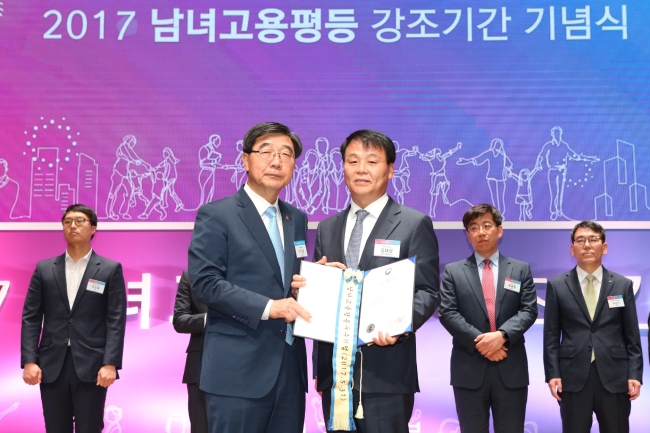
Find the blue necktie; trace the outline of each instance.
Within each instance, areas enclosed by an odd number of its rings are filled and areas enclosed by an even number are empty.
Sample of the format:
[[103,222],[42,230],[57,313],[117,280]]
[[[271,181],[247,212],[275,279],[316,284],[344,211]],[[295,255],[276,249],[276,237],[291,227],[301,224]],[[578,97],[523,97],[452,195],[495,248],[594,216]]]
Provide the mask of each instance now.
[[[281,272],[283,292],[284,294],[284,271],[285,273],[284,264],[284,251],[277,222],[277,210],[275,206],[271,206],[263,213],[269,218],[268,233],[272,242],[276,255]],[[292,326],[291,322],[287,324],[285,341],[291,345],[294,340]]]
[[361,240],[363,232],[363,221],[369,212],[363,209],[359,209],[356,213],[357,219],[352,231],[348,245],[348,248],[345,255],[347,267],[351,269],[358,269],[359,262],[360,258]]

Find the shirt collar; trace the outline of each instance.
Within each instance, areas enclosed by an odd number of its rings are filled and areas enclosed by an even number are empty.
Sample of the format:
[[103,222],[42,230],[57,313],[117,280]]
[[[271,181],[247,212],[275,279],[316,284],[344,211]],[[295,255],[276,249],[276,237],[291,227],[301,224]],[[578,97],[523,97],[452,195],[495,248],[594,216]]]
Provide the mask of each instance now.
[[[497,267],[498,267],[499,259],[499,251],[497,250],[496,252],[489,257],[488,257],[493,265]],[[474,255],[478,266],[482,266],[483,262],[485,259],[483,256],[475,252]]]
[[[388,196],[385,192],[383,195],[365,208],[364,210],[368,211],[370,215],[377,219],[381,213],[388,202]],[[351,201],[351,206],[349,214],[351,216],[349,217],[356,216],[356,212],[362,208],[353,202],[355,201]]]
[[[78,261],[77,263],[84,261],[89,261],[89,258],[93,252],[92,247],[89,252]],[[74,264],[74,262],[66,249],[65,256],[65,261],[70,263],[73,264]]]
[[[576,266],[576,270],[578,275],[578,280],[581,284],[585,279],[590,274],[578,266]],[[603,270],[602,264],[590,275],[594,275],[596,279],[599,283],[602,282]]]
[[254,205],[259,214],[261,215],[271,206],[275,206],[279,215],[280,211],[278,203],[278,199],[276,199],[275,203],[271,204],[265,199],[251,189],[247,182],[244,187],[245,192],[247,193]]

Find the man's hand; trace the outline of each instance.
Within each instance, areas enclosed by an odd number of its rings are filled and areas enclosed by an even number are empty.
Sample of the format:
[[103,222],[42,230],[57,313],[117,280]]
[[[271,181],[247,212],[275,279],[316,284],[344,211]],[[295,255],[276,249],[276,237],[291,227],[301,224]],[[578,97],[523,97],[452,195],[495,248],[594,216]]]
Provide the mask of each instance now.
[[550,380],[549,379],[548,385],[550,389],[552,395],[556,400],[561,401],[561,397],[559,395],[562,391],[562,385],[561,378],[554,378]]
[[[293,275],[291,286],[294,298],[297,297],[298,292],[300,288],[304,287],[306,284],[306,278],[296,274],[297,275]],[[319,261],[315,262],[317,264],[329,266],[336,267],[343,270],[347,269],[345,265],[339,262],[327,262],[327,257],[323,256]]]
[[292,323],[299,316],[308,322],[311,320],[311,314],[306,310],[293,298],[284,298],[286,299],[275,300],[272,302],[269,316],[272,319],[284,319],[286,323]]
[[96,385],[101,386],[107,388],[115,382],[117,374],[116,371],[116,367],[113,365],[107,364],[102,366],[98,373],[97,377],[97,381]]
[[476,349],[484,356],[488,358],[498,352],[502,348],[506,341],[500,331],[496,331],[479,335],[474,341],[476,344]]
[[314,379],[314,389],[321,397],[322,395],[322,391],[318,391],[318,379],[316,376]]
[[35,363],[28,363],[24,365],[23,375],[23,379],[26,384],[31,385],[36,385],[41,383],[42,377],[42,371],[40,367]]
[[630,401],[632,401],[639,397],[640,393],[641,383],[637,380],[630,379],[629,381],[628,379],[628,393],[630,396]]
[[380,331],[378,334],[378,337],[373,337],[373,341],[375,345],[382,346],[391,346],[395,344],[398,340],[398,336],[390,336],[388,333],[384,334]]
[[495,362],[501,361],[507,357],[507,350],[509,350],[505,347],[500,348],[496,353],[485,357],[489,360]]

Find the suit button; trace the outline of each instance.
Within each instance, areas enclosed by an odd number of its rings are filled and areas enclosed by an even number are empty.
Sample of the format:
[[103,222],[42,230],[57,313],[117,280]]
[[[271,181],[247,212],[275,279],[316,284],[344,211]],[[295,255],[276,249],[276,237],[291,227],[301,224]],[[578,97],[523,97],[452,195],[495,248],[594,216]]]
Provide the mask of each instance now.
[[248,320],[245,320],[244,319],[243,324],[247,325],[249,322]]
[[280,333],[283,334],[287,331],[284,329],[280,329]]
[[73,323],[74,321],[73,317],[72,319],[71,317],[69,320],[69,323]]
[[592,351],[592,346],[588,346],[587,349],[588,351]]
[[591,329],[591,333],[595,333],[595,330],[593,329]]

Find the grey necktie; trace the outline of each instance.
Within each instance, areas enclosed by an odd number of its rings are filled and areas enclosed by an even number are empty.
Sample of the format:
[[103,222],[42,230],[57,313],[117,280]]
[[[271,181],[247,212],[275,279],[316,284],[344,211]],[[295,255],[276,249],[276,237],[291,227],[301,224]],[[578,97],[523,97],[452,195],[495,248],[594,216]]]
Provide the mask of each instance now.
[[[590,274],[586,276],[587,284],[585,289],[584,296],[591,319],[593,320],[597,304],[598,298],[598,293],[593,283],[595,279],[595,276]],[[595,355],[593,347],[592,348],[591,362],[593,362],[595,358]]]
[[[269,219],[268,232],[273,245],[280,269],[283,283],[283,291],[284,289],[284,271],[285,273],[284,264],[284,251],[277,222],[277,210],[275,206],[270,206],[264,213]],[[291,322],[287,324],[285,340],[290,346],[294,340],[292,326]]]
[[351,269],[358,269],[360,254],[361,240],[363,232],[363,221],[369,212],[363,209],[359,209],[356,213],[357,219],[352,231],[345,257],[346,259],[346,266]]

